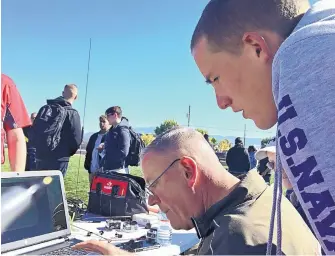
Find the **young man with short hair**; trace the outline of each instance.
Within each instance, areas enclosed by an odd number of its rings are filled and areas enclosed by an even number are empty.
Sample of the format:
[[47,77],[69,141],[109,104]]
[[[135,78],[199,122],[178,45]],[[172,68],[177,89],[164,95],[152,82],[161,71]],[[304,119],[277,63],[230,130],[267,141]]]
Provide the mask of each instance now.
[[[281,180],[281,164],[287,171],[287,175],[308,218],[315,233],[327,254],[335,253],[335,230],[333,226],[335,222],[335,195],[334,170],[335,138],[334,134],[335,120],[335,74],[334,70],[335,56],[335,0],[320,0],[311,7],[308,0],[212,0],[206,6],[196,27],[191,42],[192,54],[200,70],[207,82],[214,87],[218,106],[223,109],[231,107],[234,112],[242,112],[244,117],[252,119],[260,129],[269,129],[277,123],[277,130],[279,161],[277,165],[279,169],[276,183]],[[274,202],[273,217],[279,203]],[[261,103],[254,102],[260,99]]]
[[47,100],[47,104],[40,109],[34,122],[32,132],[33,140],[33,144],[36,148],[36,170],[60,170],[64,176],[68,168],[69,160],[78,150],[82,141],[82,131],[80,117],[78,111],[72,107],[78,96],[78,87],[74,84],[66,84],[61,96],[54,99]]
[[99,118],[99,123],[100,131],[93,134],[90,137],[86,147],[86,152],[84,166],[87,171],[88,171],[90,184],[91,184],[96,171],[101,167],[101,157],[100,153],[102,149],[98,147],[105,141],[105,136],[107,133],[110,127],[109,123],[106,116],[102,114]]
[[105,114],[109,123],[112,127],[109,131],[106,136],[104,148],[105,150],[105,156],[103,162],[103,166],[104,170],[112,170],[118,172],[125,173],[129,173],[128,166],[126,162],[126,159],[129,153],[131,138],[129,130],[129,123],[127,118],[123,117],[121,107],[117,106],[114,106],[107,109]]

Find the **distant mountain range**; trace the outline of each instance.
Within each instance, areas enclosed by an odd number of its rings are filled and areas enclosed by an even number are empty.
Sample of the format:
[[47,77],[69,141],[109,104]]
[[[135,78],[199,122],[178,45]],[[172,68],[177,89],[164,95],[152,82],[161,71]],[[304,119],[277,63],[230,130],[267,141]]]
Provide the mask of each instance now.
[[[261,142],[262,138],[247,138],[246,136],[245,141],[245,146],[247,147],[251,145],[253,145],[257,148],[260,148],[261,146]],[[232,136],[227,136],[215,135],[211,135],[211,137],[213,137],[219,141],[226,139],[232,143],[232,145],[234,145],[236,137]],[[243,136],[242,139],[243,141]]]
[[[260,148],[262,138],[246,138],[245,143],[246,146],[253,145],[259,148]],[[137,133],[146,134],[153,134],[154,132],[155,127],[135,127],[134,129]],[[219,141],[226,139],[232,143],[233,145],[236,137],[232,136],[213,135],[209,135],[212,137],[213,137]],[[93,133],[94,132],[89,132],[84,134],[84,142],[88,142],[89,138]]]
[[[250,145],[254,145],[258,147],[260,147],[262,138],[246,138],[245,144],[248,146]],[[147,134],[154,133],[155,127],[137,127],[139,128],[134,128],[136,132],[141,133]],[[219,141],[223,140],[224,139],[228,139],[233,145],[236,137],[232,136],[213,135],[210,134],[211,137],[213,137]]]

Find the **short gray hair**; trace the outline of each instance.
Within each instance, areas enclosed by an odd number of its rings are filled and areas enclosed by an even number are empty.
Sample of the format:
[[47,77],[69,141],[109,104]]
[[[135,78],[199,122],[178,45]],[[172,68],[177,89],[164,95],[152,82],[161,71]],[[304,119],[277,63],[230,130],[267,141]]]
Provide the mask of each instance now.
[[208,143],[204,138],[201,133],[191,128],[185,127],[177,126],[157,136],[147,147],[142,150],[140,157],[142,161],[145,155],[150,152],[162,153],[166,152],[179,151],[183,147],[188,145],[193,139],[202,140],[206,146]]

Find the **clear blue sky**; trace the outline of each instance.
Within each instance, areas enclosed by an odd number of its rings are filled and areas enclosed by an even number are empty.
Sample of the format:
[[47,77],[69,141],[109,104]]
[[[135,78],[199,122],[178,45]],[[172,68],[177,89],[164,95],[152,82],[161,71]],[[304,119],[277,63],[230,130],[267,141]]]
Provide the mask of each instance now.
[[264,137],[274,135],[274,129],[263,132],[257,129],[251,120],[244,120],[240,113],[236,114],[230,110],[222,111],[217,106],[213,89],[205,83],[192,58],[189,48],[191,35],[202,10],[208,1],[204,0],[172,0],[166,1],[102,0],[98,1],[78,0],[59,0],[55,1],[35,0],[2,0],[2,72],[12,77],[18,86],[29,112],[37,111],[45,102],[46,98],[54,98],[60,95],[64,85],[68,83],[76,83],[79,88],[79,98],[74,106],[83,117],[89,41],[92,37],[92,47],[85,124],[85,132],[98,130],[97,118],[110,106],[119,105],[123,108],[124,115],[128,117],[134,127],[143,127],[156,126],[166,119],[174,119],[181,124],[187,124],[186,112],[191,104],[191,126],[208,127],[209,133],[224,135],[243,136],[244,125],[247,124],[247,137]]

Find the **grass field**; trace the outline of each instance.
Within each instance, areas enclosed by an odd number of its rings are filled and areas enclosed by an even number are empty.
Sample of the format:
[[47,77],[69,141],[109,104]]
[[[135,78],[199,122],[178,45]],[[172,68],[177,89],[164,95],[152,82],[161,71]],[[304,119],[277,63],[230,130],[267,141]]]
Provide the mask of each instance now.
[[[86,202],[88,201],[89,181],[88,176],[88,172],[84,168],[84,163],[85,155],[74,155],[70,160],[68,170],[65,177],[65,187],[67,198],[78,198]],[[140,167],[131,167],[131,174],[138,176],[142,176],[142,173]],[[6,161],[1,170],[4,171],[10,171],[8,159],[6,155]],[[273,181],[273,177],[271,177],[271,184]]]
[[[85,155],[81,155],[81,157],[78,155],[74,155],[70,160],[68,170],[65,177],[65,187],[67,198],[73,197],[78,198],[86,202],[87,202],[88,198],[89,184],[88,176],[88,172],[84,168],[84,163]],[[142,175],[141,171],[139,167],[131,167],[131,174],[138,176]],[[1,166],[1,171],[10,171],[8,159],[6,155],[6,160],[5,164]]]

